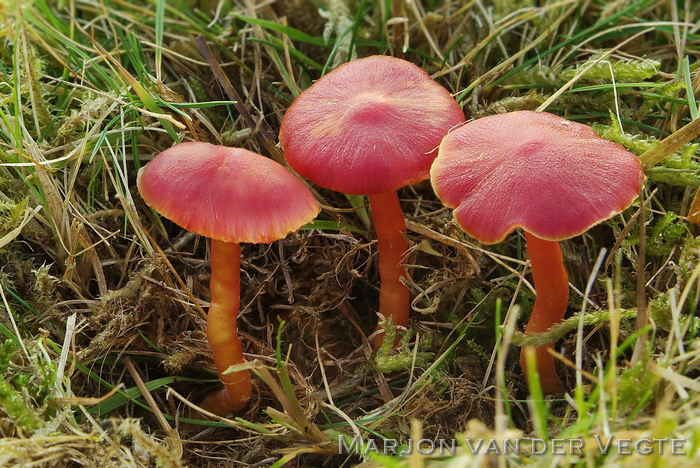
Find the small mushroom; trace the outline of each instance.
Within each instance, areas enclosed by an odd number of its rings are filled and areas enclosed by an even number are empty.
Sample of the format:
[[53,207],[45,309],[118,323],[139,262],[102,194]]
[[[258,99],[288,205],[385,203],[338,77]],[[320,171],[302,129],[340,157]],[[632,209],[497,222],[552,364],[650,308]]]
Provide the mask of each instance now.
[[[426,179],[438,145],[449,129],[464,121],[464,114],[449,92],[416,65],[401,59],[385,56],[371,56],[344,64],[318,80],[298,97],[284,116],[279,138],[290,167],[302,176],[323,187],[353,195],[368,195],[379,245],[380,297],[380,313],[387,319],[392,318],[395,325],[408,326],[409,292],[399,279],[407,271],[399,266],[407,246],[404,236],[407,229],[396,191],[400,188]],[[382,342],[382,336],[377,337],[375,348]]]
[[[454,217],[461,228],[482,243],[493,244],[501,241],[515,229],[522,228],[525,234],[536,293],[536,301],[525,333],[541,333],[562,320],[568,305],[568,279],[558,241],[576,236],[627,208],[639,194],[642,168],[639,159],[621,146],[598,137],[590,127],[543,112],[519,111],[479,119],[468,123],[447,135],[440,146],[439,154],[431,169],[431,180],[437,196],[448,206],[454,208]],[[537,367],[544,393],[561,393],[565,388],[556,373],[552,356],[546,351],[551,345],[536,348]],[[525,353],[521,351],[521,365],[525,371]]]
[[237,332],[237,318],[240,306],[240,243],[268,243],[283,238],[314,218],[320,211],[319,205],[304,184],[281,165],[268,158],[240,148],[231,148],[204,143],[180,143],[159,154],[139,172],[137,182],[141,196],[150,207],[185,229],[211,239],[211,301],[207,318],[207,337],[212,350],[219,377],[225,388],[207,397],[200,406],[218,415],[244,408],[251,395],[251,381],[247,370],[223,374],[230,366],[244,362],[242,347]]

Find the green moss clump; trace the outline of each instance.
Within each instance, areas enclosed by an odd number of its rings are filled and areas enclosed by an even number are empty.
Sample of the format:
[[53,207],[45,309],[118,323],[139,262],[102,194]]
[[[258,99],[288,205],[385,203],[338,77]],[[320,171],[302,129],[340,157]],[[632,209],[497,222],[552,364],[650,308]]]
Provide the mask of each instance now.
[[646,251],[649,255],[656,256],[662,256],[669,255],[676,244],[686,231],[686,223],[677,220],[677,214],[673,212],[668,212],[658,220],[652,229],[650,234],[646,240]]
[[620,375],[617,387],[618,395],[618,399],[621,407],[632,408],[639,405],[647,396],[648,392],[653,392],[658,379],[655,373],[647,371],[645,362],[641,360],[636,364],[624,370]]
[[600,58],[594,56],[589,60],[581,64],[574,68],[569,68],[560,72],[559,79],[567,82],[583,71],[586,67],[590,66],[592,67],[579,77],[579,81],[591,82],[612,81],[613,77],[616,82],[640,82],[651,78],[657,75],[660,66],[660,62],[652,60],[636,59],[625,61],[612,61],[604,59],[594,63]]
[[[646,254],[653,256],[669,256],[687,231],[686,223],[679,220],[677,214],[669,211],[657,220],[651,229],[647,231],[645,240]],[[636,226],[624,242],[624,245],[628,248],[639,245],[639,228]]]
[[507,84],[535,84],[559,86],[569,81],[583,71],[586,67],[591,66],[584,74],[577,79],[581,82],[611,82],[613,78],[617,82],[641,82],[649,79],[657,75],[660,65],[659,61],[639,59],[626,61],[614,60],[601,60],[595,63],[599,58],[595,56],[575,67],[564,69],[539,65],[519,72],[507,80]]
[[4,412],[13,422],[16,427],[29,434],[36,432],[46,425],[46,422],[55,417],[58,411],[58,406],[53,400],[52,390],[56,384],[57,374],[56,366],[52,363],[47,363],[41,358],[40,353],[30,353],[30,362],[28,366],[18,369],[17,365],[11,362],[17,352],[18,346],[13,340],[7,340],[0,347],[0,411]]
[[0,237],[17,228],[20,224],[23,218],[27,205],[29,199],[26,198],[17,203],[14,203],[10,201],[0,201]]
[[9,364],[11,359],[15,353],[15,345],[13,341],[8,339],[0,347],[0,374],[5,374],[8,370]]
[[506,84],[516,84],[531,85],[535,84],[556,86],[559,82],[558,76],[561,70],[557,68],[553,68],[543,65],[539,65],[528,68],[517,73],[506,80]]
[[0,404],[14,424],[26,432],[34,432],[40,428],[40,422],[35,416],[33,412],[27,405],[21,395],[10,382],[0,376]]
[[547,99],[544,95],[533,90],[522,96],[513,96],[502,99],[492,103],[487,107],[483,113],[483,115],[499,114],[509,112],[527,109],[535,109]]
[[[380,323],[381,327],[385,330],[385,335],[383,339],[382,344],[378,350],[374,360],[376,369],[383,373],[389,373],[401,371],[409,369],[413,367],[414,359],[414,350],[408,346],[415,333],[413,329],[409,328],[405,332],[401,334],[399,345],[396,349],[399,353],[394,353],[393,345],[398,336],[396,327],[391,319]],[[415,354],[415,367],[423,368],[427,368],[434,357],[434,353],[423,351],[417,351]],[[419,349],[426,349],[430,347],[432,343],[431,337],[424,337],[419,344]]]
[[596,123],[592,123],[592,129],[601,137],[612,142],[620,144],[635,154],[640,155],[653,147],[656,142],[652,137],[645,135],[624,133],[620,123],[615,114],[611,114],[612,125],[607,125]]
[[[678,152],[670,155],[656,166],[645,169],[645,173],[650,180],[678,186],[700,186],[700,164],[692,158],[700,148],[700,144],[685,144]],[[612,124],[609,126],[595,123],[591,126],[599,136],[613,142],[620,144],[635,154],[640,155],[659,143],[654,137],[643,135],[625,133],[620,123],[615,116],[611,114]]]

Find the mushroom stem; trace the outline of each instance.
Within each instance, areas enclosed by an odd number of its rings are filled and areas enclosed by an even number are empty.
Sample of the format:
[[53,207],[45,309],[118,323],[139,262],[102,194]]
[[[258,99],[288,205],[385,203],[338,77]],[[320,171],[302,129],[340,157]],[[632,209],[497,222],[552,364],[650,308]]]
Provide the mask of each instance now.
[[[533,311],[524,333],[529,334],[545,332],[563,319],[568,305],[569,293],[568,276],[563,264],[563,256],[558,242],[543,240],[525,231],[525,236],[536,293],[536,298]],[[552,355],[548,353],[547,348],[552,348],[553,344],[536,347],[536,358],[537,368],[543,392],[547,394],[560,393],[564,391],[564,387],[556,372]],[[525,350],[521,349],[521,365],[524,373],[526,372],[525,355]]]
[[199,406],[217,415],[223,415],[231,411],[237,411],[243,408],[251,397],[252,390],[249,372],[245,370],[227,374],[222,374],[231,366],[244,362],[242,347],[237,331],[237,318],[240,307],[240,244],[211,239],[211,278],[210,282],[211,300],[207,318],[207,338],[213,352],[214,360],[220,379],[225,388],[206,397]]
[[[403,213],[400,206],[397,191],[393,191],[368,196],[373,215],[375,229],[377,234],[379,257],[378,262],[381,282],[379,311],[387,320],[391,318],[396,326],[408,327],[409,305],[409,291],[400,281],[400,277],[406,273],[406,269],[399,266],[403,255],[407,249],[407,244],[404,237],[406,227]],[[383,335],[378,335],[375,340],[374,345],[376,351],[383,341]]]

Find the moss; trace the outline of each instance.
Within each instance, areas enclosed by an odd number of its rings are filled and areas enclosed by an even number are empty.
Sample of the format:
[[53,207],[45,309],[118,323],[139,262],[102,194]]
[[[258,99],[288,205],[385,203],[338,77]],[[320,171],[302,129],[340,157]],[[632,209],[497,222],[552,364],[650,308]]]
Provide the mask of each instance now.
[[535,109],[546,100],[545,96],[533,90],[522,96],[515,96],[505,98],[490,104],[480,115],[484,115],[497,114],[520,110]]
[[665,330],[669,330],[672,324],[672,318],[670,301],[670,297],[668,293],[664,293],[655,298],[649,305],[650,315],[656,325]]
[[685,278],[682,279],[686,280],[698,263],[698,252],[700,252],[700,236],[696,238],[692,236],[687,236],[681,248],[681,252],[678,261],[680,274]]
[[41,80],[45,73],[45,65],[42,57],[38,55],[33,47],[29,47],[27,52],[29,56],[29,63],[27,64],[29,71],[29,85],[31,88],[33,99],[31,100],[32,104],[32,111],[36,114],[40,128],[35,129],[37,138],[40,139],[45,131],[49,126],[52,120],[52,115],[49,110],[47,101],[41,87]]
[[[659,295],[654,299],[650,301],[649,305],[650,315],[655,325],[664,330],[671,332],[674,323],[671,308],[670,294],[667,292]],[[688,309],[683,309],[679,325],[682,330],[687,326],[692,337],[697,332],[700,327],[700,317],[691,316]]]
[[625,133],[615,115],[611,113],[612,125],[607,125],[596,123],[592,123],[592,129],[601,137],[610,141],[620,144],[635,154],[640,155],[651,148],[656,142],[653,138],[647,135],[633,134]]
[[28,201],[27,197],[21,201],[16,203],[9,201],[4,202],[0,200],[0,237],[17,228],[20,224],[23,218],[27,205]]
[[11,358],[14,356],[16,347],[13,341],[8,339],[0,347],[0,374],[4,374],[8,369]]
[[480,357],[484,361],[488,362],[492,356],[486,352],[484,348],[473,340],[472,339],[462,340],[462,344],[466,346],[470,351],[472,353]]
[[[14,174],[13,174],[5,167],[0,167],[0,201],[11,201],[16,203],[27,197],[27,187],[25,183]],[[0,150],[0,159],[6,162],[13,161],[12,157],[4,151]]]
[[673,212],[668,212],[658,220],[652,229],[646,240],[646,251],[649,255],[658,256],[662,256],[669,255],[677,244],[686,231],[686,223],[682,222],[677,219],[677,214]]
[[[400,344],[396,350],[393,349],[393,345],[399,334],[392,320],[391,319],[380,323],[381,327],[386,331],[382,344],[378,350],[375,359],[375,366],[377,370],[383,373],[391,373],[413,368],[414,358],[414,350],[408,346],[415,333],[413,329],[409,328],[406,332],[402,333],[400,339]],[[421,368],[428,368],[434,357],[434,353],[423,351],[417,351],[415,354],[415,366]],[[427,349],[432,344],[432,340],[428,337],[420,340],[419,349]]]
[[326,22],[323,33],[323,38],[327,41],[333,36],[339,40],[333,62],[333,67],[337,67],[349,60],[356,58],[356,51],[352,51],[352,56],[350,56],[353,36],[346,33],[354,26],[354,16],[350,9],[351,0],[328,0],[325,5],[326,10],[318,9],[319,15],[324,18]]
[[[57,145],[70,143],[80,135],[85,133],[87,127],[93,124],[106,109],[118,98],[116,94],[110,93],[105,96],[98,96],[89,92],[85,92],[76,97],[82,101],[79,111],[74,109],[62,117],[60,126],[56,132],[56,138],[53,143]],[[87,147],[84,155],[89,156],[92,152]]]
[[587,67],[592,67],[579,77],[579,81],[588,82],[607,82],[612,81],[613,77],[616,82],[640,82],[651,78],[657,75],[660,66],[660,62],[652,60],[635,59],[626,61],[612,61],[605,59],[595,62],[600,58],[594,55],[591,59],[576,66],[562,71],[558,78],[563,81],[569,81]]
[[562,70],[558,68],[554,68],[543,65],[538,65],[522,70],[506,80],[506,84],[519,84],[530,85],[534,84],[555,85],[559,82],[558,76]]
[[221,133],[222,142],[227,146],[240,146],[242,142],[248,138],[252,135],[252,128],[245,128],[240,130],[236,130],[232,128],[225,131]]
[[[700,144],[685,144],[677,153],[671,154],[655,167],[648,168],[644,171],[650,180],[678,186],[700,186],[700,164],[692,158],[700,148]],[[625,133],[616,117],[611,114],[612,125],[593,124],[592,127],[598,135],[610,141],[620,144],[635,154],[640,155],[658,144],[658,140],[651,136]]]
[[599,57],[593,56],[590,60],[581,63],[574,67],[563,69],[541,65],[529,68],[520,72],[508,79],[508,84],[538,84],[559,86],[567,82],[583,71],[586,67],[591,66],[583,75],[578,78],[578,82],[611,82],[614,75],[615,82],[641,82],[657,76],[660,65],[659,61],[639,59],[624,61],[617,60],[613,61],[607,60],[602,60],[596,63]]
[[33,432],[39,429],[40,425],[39,420],[35,417],[33,412],[27,405],[21,395],[11,383],[0,376],[0,404],[9,417],[18,427],[27,432]]
[[[674,248],[679,242],[687,231],[687,224],[677,219],[678,217],[676,213],[670,211],[658,218],[650,229],[647,230],[645,240],[646,254],[653,256],[665,256],[671,254]],[[628,237],[623,243],[627,248],[639,245],[639,226],[636,225]]]
[[55,307],[55,298],[54,298],[56,287],[59,282],[59,279],[50,274],[50,265],[43,265],[37,269],[32,269],[31,272],[34,278],[32,286],[32,302],[37,310],[45,311]]
[[624,370],[621,374],[617,385],[618,399],[621,407],[632,408],[640,404],[647,395],[649,391],[653,391],[658,378],[655,374],[647,370],[645,362],[641,359],[637,364]]
[[39,342],[25,342],[25,346],[30,352],[29,359],[24,367],[12,362],[18,350],[17,344],[11,340],[7,340],[0,347],[0,410],[4,411],[17,427],[21,428],[25,433],[32,433],[44,427],[46,422],[55,417],[58,411],[58,405],[54,403],[53,391],[57,377],[57,370],[54,363],[47,363],[38,349]]

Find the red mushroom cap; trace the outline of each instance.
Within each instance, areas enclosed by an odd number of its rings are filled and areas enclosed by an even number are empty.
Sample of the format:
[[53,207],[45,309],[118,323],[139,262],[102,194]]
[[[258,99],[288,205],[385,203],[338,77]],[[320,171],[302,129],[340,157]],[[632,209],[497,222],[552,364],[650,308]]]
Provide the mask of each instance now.
[[513,230],[521,228],[542,239],[556,241],[579,235],[594,225],[620,212],[629,206],[639,193],[642,168],[639,159],[619,145],[600,138],[590,127],[543,112],[519,111],[479,119],[468,123],[447,135],[439,148],[439,154],[431,169],[431,180],[438,197],[448,206],[454,208],[454,216],[462,229],[483,243],[490,244],[500,242]]
[[287,169],[270,159],[244,149],[219,146],[206,143],[191,142],[178,144],[159,154],[139,172],[137,182],[140,193],[147,204],[167,218],[189,231],[211,238],[228,242],[268,243],[286,236],[314,218],[320,211],[319,205],[306,186]]
[[388,192],[428,178],[431,163],[437,155],[437,147],[449,129],[464,121],[464,114],[449,92],[416,65],[401,59],[385,56],[371,56],[344,64],[318,80],[297,98],[285,115],[280,132],[280,140],[289,165],[302,176],[324,187],[350,194],[374,194]]

